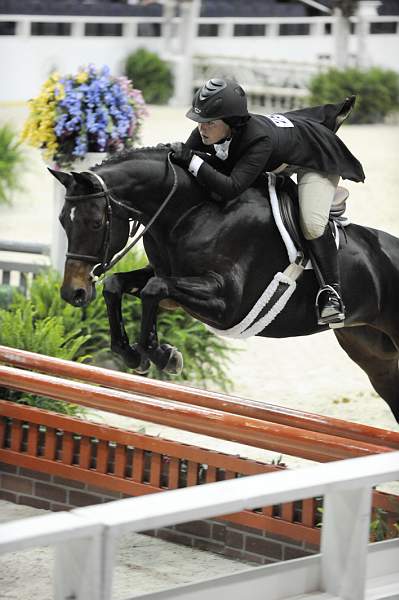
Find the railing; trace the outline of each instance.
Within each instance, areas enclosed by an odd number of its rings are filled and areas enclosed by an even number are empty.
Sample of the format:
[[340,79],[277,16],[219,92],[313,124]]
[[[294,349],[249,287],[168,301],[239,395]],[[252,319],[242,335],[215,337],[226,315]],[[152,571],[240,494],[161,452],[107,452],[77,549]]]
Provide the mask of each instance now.
[[[0,385],[117,413],[191,431],[323,462],[352,457],[399,450],[399,433],[275,406],[162,382],[0,346],[0,362],[23,368],[0,366]],[[138,495],[279,470],[278,466],[265,464],[189,445],[131,432],[0,400],[0,461],[122,493]],[[256,529],[262,529],[314,544],[319,542],[320,501],[314,498],[309,498],[302,503],[261,507],[256,511],[230,515],[227,520]],[[389,530],[397,519],[393,496],[374,491],[373,507],[384,511]],[[53,376],[30,372],[26,369],[45,371]],[[88,381],[95,385],[81,383],[70,378]]]
[[235,77],[240,82],[244,83],[251,110],[270,113],[278,111],[287,111],[303,107],[306,103],[309,96],[308,83],[311,78],[325,68],[322,64],[300,62],[256,59],[239,56],[204,56],[194,56],[193,63],[194,75],[193,88],[195,92],[205,81],[215,76]]
[[[206,64],[213,62],[213,57],[240,56],[240,61],[227,74],[235,75],[248,91],[252,108],[266,111],[287,110],[304,105],[305,80],[309,74],[309,62],[321,68],[334,65],[334,30],[337,25],[335,17],[228,17],[218,16],[197,18],[197,28],[190,40],[193,55],[208,55],[211,47],[211,57],[203,58],[201,69],[206,70]],[[0,101],[20,100],[35,95],[43,80],[43,73],[47,73],[48,43],[51,39],[54,61],[71,70],[76,68],[83,50],[91,61],[103,56],[113,72],[119,73],[128,53],[144,46],[159,53],[174,65],[175,78],[179,79],[181,59],[185,54],[185,38],[187,23],[180,17],[170,19],[162,17],[126,16],[37,15],[0,14],[1,41],[15,56],[23,54],[27,38],[33,37],[35,45],[35,63],[27,63],[20,76],[24,81],[24,92],[27,96],[22,96],[17,79],[0,92]],[[370,63],[396,69],[395,63],[399,17],[366,15],[360,20],[356,17],[351,18],[351,33],[360,31],[367,40],[368,57],[362,57]],[[249,83],[245,78],[245,65],[241,62],[261,58],[268,64],[273,56],[285,61],[296,60],[295,73],[281,84],[285,70],[271,69],[277,80],[270,84],[264,82],[265,68],[256,87],[251,82],[259,70],[259,61],[254,60],[255,71],[251,74]],[[353,53],[353,46],[358,45],[351,42],[350,63],[355,64],[358,49]],[[189,80],[184,82],[184,89],[190,89],[193,82],[188,71]],[[214,68],[207,71],[212,76],[217,75]],[[198,74],[193,78],[198,86]],[[183,105],[190,101],[185,98]],[[39,31],[42,35],[33,35]]]
[[[301,38],[317,35],[329,37],[336,18],[332,16],[291,16],[256,16],[252,17],[230,16],[201,17],[197,19],[198,27],[202,25],[204,29],[198,31],[197,37],[209,42],[209,38],[250,38],[257,39],[265,37],[294,37]],[[110,29],[108,35],[103,32],[102,37],[160,37],[166,22],[165,18],[161,16],[128,16],[86,15],[56,14],[52,15],[40,14],[20,14],[8,12],[0,14],[0,22],[5,22],[16,27],[9,27],[9,31],[4,30],[3,35],[11,37],[23,37],[30,33],[29,25],[33,23],[55,23],[70,24],[71,28],[67,31],[47,31],[46,36],[67,38],[86,36],[92,38],[93,32],[86,32],[82,25],[89,24],[121,25],[120,29]],[[398,32],[399,17],[395,15],[375,15],[371,14],[362,16],[362,22],[366,23],[367,34],[376,35],[383,33],[394,34]],[[172,31],[175,35],[181,19],[179,16],[167,21],[167,25],[172,25]],[[358,16],[352,16],[349,21],[353,24],[351,34],[356,33],[355,28],[359,21]],[[139,28],[143,24],[159,26],[152,28]],[[385,27],[379,27],[375,25],[384,23]],[[287,24],[292,27],[287,31]]]
[[371,456],[331,463],[301,470],[301,477],[294,471],[271,473],[156,494],[140,498],[128,499],[97,506],[23,520],[0,526],[0,553],[9,552],[49,544],[56,545],[55,599],[94,600],[110,600],[115,550],[119,537],[130,531],[139,531],[254,509],[260,506],[295,501],[317,495],[324,495],[323,525],[321,532],[321,554],[249,570],[238,574],[135,597],[150,600],[182,599],[187,600],[218,600],[227,594],[231,600],[241,600],[244,596],[256,600],[272,599],[279,600],[301,596],[302,600],[320,598],[325,600],[395,599],[399,593],[399,575],[398,571],[399,539],[368,545],[372,486],[399,478],[399,451],[384,455]]
[[43,395],[50,398],[74,403],[99,410],[103,410],[168,426],[261,448],[323,462],[345,458],[392,451],[390,447],[378,444],[346,439],[331,435],[273,423],[209,408],[204,408],[169,400],[148,397],[111,389],[103,389],[95,386],[0,365],[0,384],[4,387]]
[[[76,379],[118,390],[136,393],[154,398],[160,398],[239,415],[307,431],[323,433],[329,435],[388,447],[399,450],[399,433],[343,420],[280,406],[184,386],[145,378],[64,360],[0,345],[0,363],[24,369],[31,369],[56,376]],[[314,454],[313,460],[318,460]]]
[[[191,445],[163,439],[47,412],[42,410],[0,400],[0,461],[5,463],[80,482],[103,489],[134,496],[145,495],[167,490],[188,487],[262,473],[279,471],[285,468],[230,455]],[[320,501],[310,498],[301,502],[260,508],[256,511],[246,511],[226,517],[228,521],[316,545],[320,543],[319,514]],[[375,492],[374,507],[389,512],[390,495]]]
[[[1,284],[12,285],[19,288],[26,295],[31,279],[34,277],[42,270],[50,265],[49,254],[50,256],[50,245],[31,242],[20,242],[16,241],[0,240],[0,264]],[[15,260],[14,253],[23,254],[23,261]],[[12,253],[5,257],[3,253]]]

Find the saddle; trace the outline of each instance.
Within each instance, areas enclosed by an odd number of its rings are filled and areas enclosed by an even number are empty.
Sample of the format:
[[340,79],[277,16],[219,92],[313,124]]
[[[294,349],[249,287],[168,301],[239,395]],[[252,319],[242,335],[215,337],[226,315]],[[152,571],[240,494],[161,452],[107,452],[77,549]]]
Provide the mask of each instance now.
[[[309,258],[308,253],[306,240],[303,235],[301,230],[299,218],[299,206],[297,188],[295,183],[291,178],[282,176],[276,176],[276,186],[278,205],[278,209],[281,217],[282,223],[297,249],[305,258]],[[349,195],[349,191],[345,187],[338,186],[330,211],[329,220],[333,231],[337,231],[337,228],[342,228],[349,224],[349,220],[344,215],[346,208],[346,201]]]

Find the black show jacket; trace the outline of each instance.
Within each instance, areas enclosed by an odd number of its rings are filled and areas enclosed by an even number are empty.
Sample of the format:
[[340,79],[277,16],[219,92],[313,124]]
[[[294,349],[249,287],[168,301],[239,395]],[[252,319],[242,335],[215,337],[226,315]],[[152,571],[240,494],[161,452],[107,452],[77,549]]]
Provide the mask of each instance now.
[[209,154],[197,173],[197,181],[214,194],[212,198],[226,201],[235,198],[255,183],[263,172],[272,171],[284,163],[322,172],[339,175],[344,179],[350,179],[354,181],[364,181],[365,176],[361,165],[338,136],[333,131],[338,116],[344,104],[322,106],[281,113],[282,117],[274,115],[267,116],[252,114],[244,126],[233,131],[227,159],[221,160],[215,156],[215,148],[203,144],[197,128],[193,130],[186,143],[192,150]]

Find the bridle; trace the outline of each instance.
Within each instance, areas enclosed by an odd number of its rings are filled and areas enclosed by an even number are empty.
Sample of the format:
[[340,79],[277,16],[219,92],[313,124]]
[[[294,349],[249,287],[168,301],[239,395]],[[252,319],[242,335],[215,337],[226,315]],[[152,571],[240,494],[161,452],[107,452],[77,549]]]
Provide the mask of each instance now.
[[138,242],[150,228],[165,208],[175,193],[177,188],[178,182],[177,174],[171,159],[171,152],[169,152],[167,157],[168,163],[172,170],[174,177],[172,188],[165,199],[139,235],[134,238],[140,226],[140,221],[133,221],[129,236],[133,238],[132,242],[127,246],[111,260],[107,259],[110,248],[113,218],[113,212],[112,205],[114,204],[123,208],[130,212],[136,213],[136,211],[129,206],[114,197],[104,181],[98,174],[92,171],[83,172],[95,177],[101,186],[101,191],[95,193],[84,195],[66,195],[64,200],[79,201],[90,200],[98,198],[104,198],[106,203],[105,210],[105,227],[102,257],[91,255],[81,254],[70,252],[66,252],[66,258],[82,261],[94,265],[89,276],[93,282],[98,282],[99,279],[125,256]]

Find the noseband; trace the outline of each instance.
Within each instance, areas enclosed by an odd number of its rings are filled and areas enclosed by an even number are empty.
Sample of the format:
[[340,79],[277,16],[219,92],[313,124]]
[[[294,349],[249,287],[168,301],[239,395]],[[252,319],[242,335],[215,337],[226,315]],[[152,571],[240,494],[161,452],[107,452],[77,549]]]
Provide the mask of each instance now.
[[[113,197],[110,190],[102,178],[96,173],[92,171],[85,172],[95,177],[101,186],[102,191],[90,194],[74,196],[66,195],[65,200],[76,200],[80,201],[100,198],[104,198],[106,203],[105,210],[105,227],[103,248],[104,248],[102,257],[68,252],[66,254],[66,259],[74,259],[94,265],[90,273],[90,277],[94,283],[126,255],[138,242],[150,228],[162,212],[176,191],[178,183],[177,174],[170,157],[172,153],[169,153],[167,157],[168,163],[172,170],[174,177],[174,181],[171,190],[156,212],[139,235],[133,239],[131,243],[111,260],[107,260],[111,242],[112,224],[113,211],[112,210],[112,203],[120,206],[128,211],[136,213],[135,210]],[[130,236],[135,236],[140,225],[139,221],[134,221],[130,232]]]

